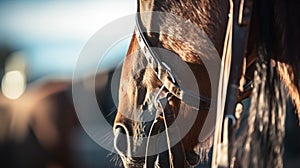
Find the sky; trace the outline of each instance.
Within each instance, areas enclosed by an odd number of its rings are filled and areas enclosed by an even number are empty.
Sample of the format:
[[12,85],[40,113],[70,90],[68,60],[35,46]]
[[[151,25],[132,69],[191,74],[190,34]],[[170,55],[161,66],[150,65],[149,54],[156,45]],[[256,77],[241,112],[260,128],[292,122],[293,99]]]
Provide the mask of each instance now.
[[[79,55],[84,46],[87,42],[97,31],[110,22],[123,16],[136,13],[136,0],[112,0],[84,1],[61,1],[38,1],[32,0],[30,1],[0,1],[0,44],[4,43],[12,47],[21,51],[25,55],[28,66],[28,72],[29,78],[38,78],[44,76],[62,76],[71,77],[74,66]],[[107,67],[103,67],[103,69],[111,67],[124,57],[128,47],[130,38],[127,38],[117,44],[108,52],[109,58]]]

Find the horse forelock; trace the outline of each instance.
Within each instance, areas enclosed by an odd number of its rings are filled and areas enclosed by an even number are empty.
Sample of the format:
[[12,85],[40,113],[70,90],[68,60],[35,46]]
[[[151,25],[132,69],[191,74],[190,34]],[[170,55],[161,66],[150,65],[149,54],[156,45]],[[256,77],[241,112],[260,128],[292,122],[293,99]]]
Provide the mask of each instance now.
[[[286,112],[287,91],[299,112],[300,108],[299,86],[297,82],[299,78],[300,69],[299,64],[299,47],[295,47],[300,37],[298,28],[296,31],[294,24],[299,25],[299,22],[295,22],[300,19],[299,12],[295,12],[296,7],[298,9],[300,4],[294,3],[287,1],[274,0],[269,2],[269,6],[272,11],[271,23],[270,38],[263,42],[268,41],[266,46],[258,42],[258,59],[254,76],[254,87],[251,98],[250,108],[249,112],[245,112],[237,132],[241,132],[234,138],[233,153],[237,152],[236,158],[240,161],[241,167],[284,167],[283,158],[283,145],[285,130],[285,120]],[[289,11],[294,11],[293,16]],[[282,89],[285,85],[286,90]],[[262,24],[258,26],[266,26]],[[242,148],[246,150],[239,150]],[[298,117],[300,117],[298,112]]]

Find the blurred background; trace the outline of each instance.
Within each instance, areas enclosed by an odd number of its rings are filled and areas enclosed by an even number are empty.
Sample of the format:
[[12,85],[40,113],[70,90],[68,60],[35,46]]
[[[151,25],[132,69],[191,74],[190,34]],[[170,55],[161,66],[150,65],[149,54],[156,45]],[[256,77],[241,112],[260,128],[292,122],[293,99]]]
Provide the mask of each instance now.
[[[54,1],[46,0],[31,0],[25,1],[17,0],[13,1],[3,0],[0,3],[0,121],[0,167],[17,168],[61,168],[76,167],[80,168],[108,167],[118,167],[120,162],[115,162],[115,156],[98,145],[85,133],[77,119],[72,100],[72,72],[80,52],[90,37],[106,24],[120,17],[132,14],[136,11],[136,0],[109,0],[87,1],[79,0],[75,1],[67,0]],[[96,78],[96,88],[97,100],[101,107],[101,111],[105,113],[109,122],[113,122],[115,106],[112,102],[110,92],[110,80],[116,66],[125,55],[130,39],[125,39],[110,50],[107,65],[100,66]],[[78,83],[89,83],[91,75],[88,69],[82,70],[85,75],[78,79]]]

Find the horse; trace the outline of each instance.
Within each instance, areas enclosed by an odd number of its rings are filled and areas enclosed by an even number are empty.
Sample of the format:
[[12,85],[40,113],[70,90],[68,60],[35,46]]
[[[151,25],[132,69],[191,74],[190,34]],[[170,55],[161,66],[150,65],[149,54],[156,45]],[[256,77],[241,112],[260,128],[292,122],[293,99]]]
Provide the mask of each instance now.
[[[211,1],[147,0],[138,2],[137,27],[142,27],[142,31],[136,31],[132,38],[122,69],[119,92],[119,101],[117,114],[114,122],[115,148],[122,160],[125,167],[184,167],[195,166],[202,160],[208,159],[208,154],[213,144],[214,133],[210,131],[200,138],[206,125],[205,121],[212,112],[216,116],[217,109],[212,91],[216,87],[211,80],[204,60],[216,61],[212,55],[223,55],[229,20],[228,14],[232,6],[231,1],[209,0]],[[244,86],[250,83],[252,87],[250,94],[252,98],[249,113],[246,117],[244,133],[234,135],[235,142],[228,147],[233,147],[230,151],[230,165],[235,166],[239,165],[238,159],[243,167],[251,166],[282,167],[282,142],[284,129],[280,129],[284,125],[285,97],[289,94],[298,112],[300,112],[299,79],[300,65],[299,56],[300,52],[296,42],[300,35],[298,30],[300,14],[296,11],[300,4],[296,2],[273,0],[269,0],[263,6],[257,1],[253,1],[253,9],[250,13],[252,17],[247,39],[242,70],[242,77],[240,81],[238,93],[240,100],[244,99]],[[183,86],[185,80],[175,78],[179,76],[184,78],[189,75],[194,76],[193,83],[196,87],[189,89],[195,92],[199,102],[193,105],[194,98],[184,98],[178,90],[184,90],[177,85]],[[153,14],[146,14],[150,11],[170,13],[184,20],[186,24],[173,23],[174,19],[155,18]],[[176,122],[177,118],[181,118],[186,123],[192,122],[188,132],[184,132],[180,129],[184,125],[178,125],[172,130],[168,129]],[[178,58],[188,66],[190,70],[186,75],[174,75],[172,71],[186,66],[179,64]],[[205,33],[216,51],[202,51],[212,46],[207,45],[207,39],[197,41],[203,35],[189,25],[191,22],[199,31]],[[151,52],[148,46],[164,49],[168,52]],[[156,59],[149,59],[149,54],[163,53]],[[260,152],[265,157],[261,161],[254,155]],[[182,137],[179,141],[175,141],[171,147],[171,137],[176,139],[176,136]],[[152,136],[159,135],[165,133],[165,138],[146,138]],[[256,153],[249,152],[249,145],[258,144],[254,145]],[[168,147],[166,151],[159,151],[160,145]],[[165,29],[177,37],[166,35]],[[269,141],[271,145],[258,149]],[[252,134],[258,136],[251,141]],[[173,60],[176,65],[170,68]],[[254,125],[263,119],[259,126]],[[260,142],[259,137],[266,138]],[[237,150],[245,148],[242,153]],[[215,124],[216,119],[210,122]],[[263,10],[267,10],[267,16]],[[169,50],[174,54],[168,54]],[[221,67],[213,67],[219,70]],[[239,122],[240,127],[243,122]]]

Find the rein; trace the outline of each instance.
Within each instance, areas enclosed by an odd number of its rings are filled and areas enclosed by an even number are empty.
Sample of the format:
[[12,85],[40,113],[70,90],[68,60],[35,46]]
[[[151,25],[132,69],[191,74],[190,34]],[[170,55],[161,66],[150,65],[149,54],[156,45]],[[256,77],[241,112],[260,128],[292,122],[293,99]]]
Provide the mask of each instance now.
[[229,152],[229,147],[234,126],[236,122],[235,112],[236,104],[238,103],[239,81],[242,75],[243,63],[244,56],[247,52],[247,46],[249,30],[251,19],[253,3],[253,0],[229,0],[230,6],[229,16],[225,39],[224,43],[222,59],[220,76],[218,92],[218,96],[217,105],[218,105],[217,112],[220,116],[219,120],[216,121],[216,126],[214,138],[214,144],[212,163],[211,168],[227,167],[234,167],[234,158],[231,163]]

